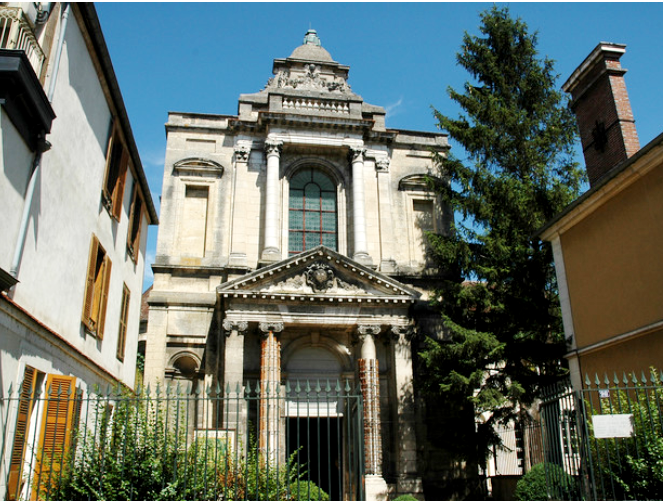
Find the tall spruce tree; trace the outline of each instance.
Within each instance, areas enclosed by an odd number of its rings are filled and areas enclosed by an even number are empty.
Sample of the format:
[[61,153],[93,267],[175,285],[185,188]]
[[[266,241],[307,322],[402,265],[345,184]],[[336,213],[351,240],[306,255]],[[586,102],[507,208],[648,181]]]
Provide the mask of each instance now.
[[449,271],[436,296],[446,330],[443,341],[428,340],[422,355],[426,389],[442,398],[447,405],[473,406],[476,416],[483,414],[482,422],[473,436],[480,453],[498,441],[492,425],[513,419],[521,408],[532,404],[540,388],[564,375],[562,360],[565,347],[551,246],[533,236],[542,225],[578,196],[584,176],[575,162],[572,149],[576,133],[575,120],[557,86],[552,60],[538,56],[536,33],[530,33],[524,21],[511,18],[508,8],[493,7],[481,14],[481,36],[465,34],[457,61],[474,79],[464,85],[463,93],[449,88],[450,98],[459,104],[465,114],[453,119],[435,111],[439,127],[466,150],[466,159],[438,157],[441,172],[451,181],[441,188],[441,197],[452,206],[457,219],[450,235],[429,235],[432,251],[441,268]]

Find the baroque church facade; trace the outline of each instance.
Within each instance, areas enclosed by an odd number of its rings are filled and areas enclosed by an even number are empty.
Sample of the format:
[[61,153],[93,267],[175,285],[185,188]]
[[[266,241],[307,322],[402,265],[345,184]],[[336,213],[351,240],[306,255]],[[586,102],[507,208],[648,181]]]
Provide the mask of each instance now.
[[[315,30],[309,30],[302,44],[287,58],[274,60],[273,76],[261,92],[240,95],[237,115],[170,113],[166,124],[167,142],[160,222],[146,345],[145,382],[153,384],[175,379],[230,389],[333,379],[361,388],[364,398],[364,445],[367,499],[383,499],[405,493],[422,494],[421,450],[413,382],[412,336],[430,335],[431,315],[427,309],[430,281],[437,273],[426,258],[425,231],[448,232],[452,216],[426,181],[437,172],[431,152],[443,154],[449,149],[446,134],[386,128],[384,108],[366,103],[347,85],[349,67],[336,62],[322,46]],[[287,405],[278,416],[288,419]]]

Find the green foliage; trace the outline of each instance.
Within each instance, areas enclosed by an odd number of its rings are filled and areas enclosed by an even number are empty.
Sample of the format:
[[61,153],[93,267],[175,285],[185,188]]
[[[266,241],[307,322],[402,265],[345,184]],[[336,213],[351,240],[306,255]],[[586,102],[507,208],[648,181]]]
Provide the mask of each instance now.
[[475,437],[477,450],[485,455],[499,440],[493,431],[493,424],[513,419],[521,405],[530,405],[541,387],[549,384],[565,373],[560,361],[565,347],[551,247],[532,235],[578,195],[583,176],[572,156],[576,122],[558,89],[552,61],[538,56],[536,34],[531,34],[523,20],[510,18],[508,8],[494,7],[481,14],[481,36],[465,34],[457,60],[474,79],[466,83],[462,92],[449,88],[449,95],[466,114],[454,119],[435,111],[439,127],[464,148],[467,159],[437,157],[442,176],[450,181],[439,186],[441,199],[451,207],[458,218],[449,234],[429,234],[429,241],[439,268],[448,272],[440,284],[435,304],[443,315],[445,342],[429,339],[421,356],[425,367],[424,390],[445,400],[445,405],[472,406],[478,416],[488,411],[491,417],[480,425]]
[[[600,414],[616,414],[627,413],[633,415],[634,435],[628,438],[608,439],[591,438],[590,451],[598,478],[596,484],[597,490],[607,496],[619,497],[621,499],[663,499],[663,408],[663,385],[657,372],[652,369],[649,382],[639,381],[633,376],[632,385],[630,389],[610,390],[610,398],[601,399]],[[590,412],[590,436],[594,436]],[[589,401],[586,405],[590,407]]]
[[100,398],[87,420],[88,426],[77,432],[76,447],[66,460],[66,466],[48,497],[54,501],[124,501],[128,499],[138,499],[142,501],[217,501],[221,499],[247,499],[265,501],[295,501],[300,500],[329,501],[329,496],[313,482],[306,481],[306,470],[297,461],[297,452],[293,453],[284,464],[266,459],[258,450],[255,440],[251,439],[247,451],[230,448],[222,429],[218,437],[192,439],[186,432],[187,425],[181,417],[186,415],[186,400],[174,399],[168,403],[128,395],[123,395],[112,400]]
[[552,463],[540,463],[536,465],[518,481],[514,497],[514,501],[548,501],[548,489],[551,488],[555,493],[554,499],[573,499],[574,487],[575,480],[557,465]]
[[407,494],[406,495],[402,495],[397,497],[394,501],[419,501],[418,499],[411,495]]

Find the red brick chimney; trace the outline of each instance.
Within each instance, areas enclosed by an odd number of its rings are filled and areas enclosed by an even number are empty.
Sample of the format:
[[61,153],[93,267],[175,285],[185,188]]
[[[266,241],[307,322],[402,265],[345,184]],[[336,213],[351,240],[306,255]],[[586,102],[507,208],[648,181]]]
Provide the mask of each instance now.
[[571,107],[577,118],[590,186],[594,185],[605,173],[622,161],[630,157],[638,151],[640,147],[632,111],[625,84],[624,75],[627,70],[621,67],[619,60],[625,52],[626,45],[601,42],[574,72],[562,87],[564,91],[569,92],[572,97]]

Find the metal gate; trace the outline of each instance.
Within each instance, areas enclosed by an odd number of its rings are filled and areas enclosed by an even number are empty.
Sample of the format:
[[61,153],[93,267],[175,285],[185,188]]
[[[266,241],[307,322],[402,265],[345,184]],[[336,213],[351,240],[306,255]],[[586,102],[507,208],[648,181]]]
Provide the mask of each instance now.
[[548,388],[544,395],[542,407],[543,431],[548,492],[550,499],[569,500],[663,500],[663,380],[656,370],[638,374],[586,377],[583,390],[575,391],[566,383]]
[[247,382],[246,387],[228,388],[193,386],[177,382],[164,388],[148,389],[130,393],[109,389],[103,393],[85,394],[80,391],[26,391],[25,385],[2,400],[2,425],[4,432],[0,442],[0,496],[7,500],[135,500],[146,501],[215,500],[293,501],[300,500],[333,501],[363,501],[363,455],[362,399],[359,391],[345,381],[291,381],[271,389]]

